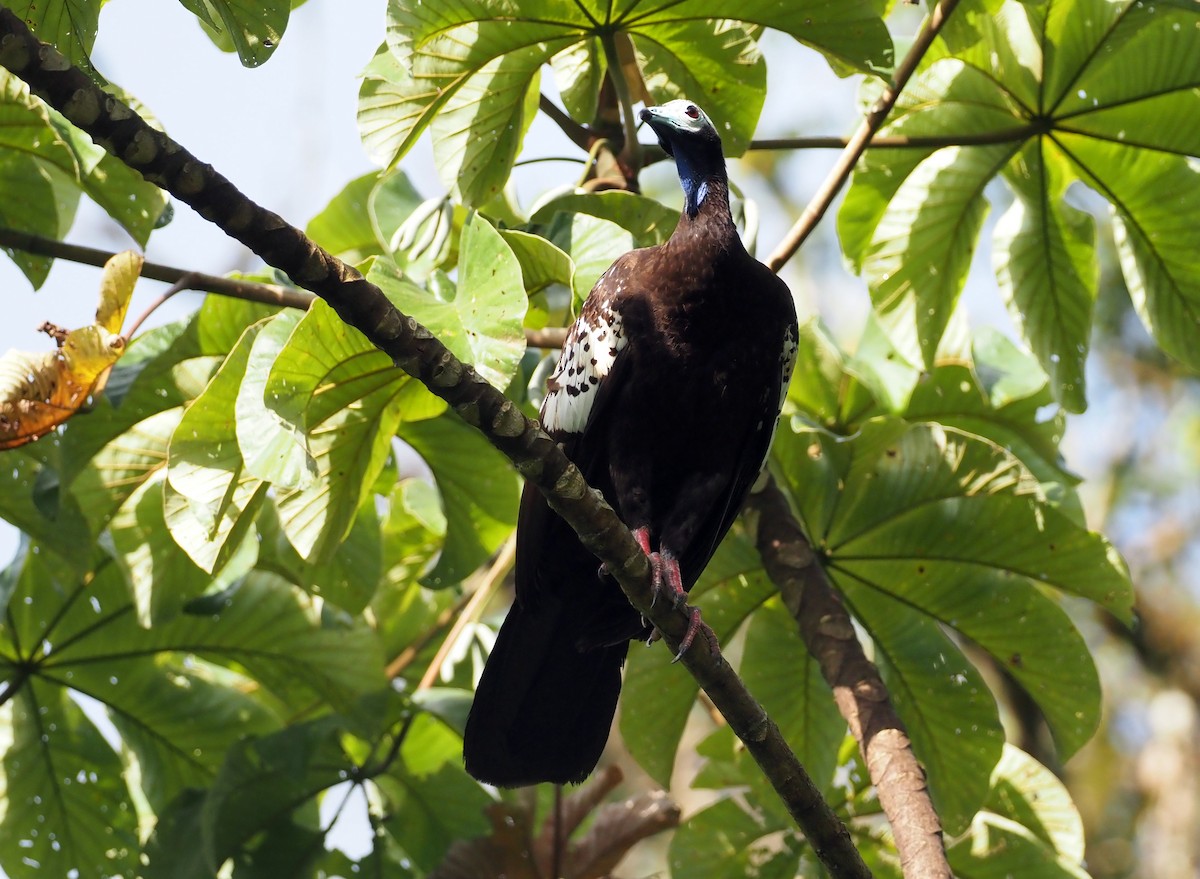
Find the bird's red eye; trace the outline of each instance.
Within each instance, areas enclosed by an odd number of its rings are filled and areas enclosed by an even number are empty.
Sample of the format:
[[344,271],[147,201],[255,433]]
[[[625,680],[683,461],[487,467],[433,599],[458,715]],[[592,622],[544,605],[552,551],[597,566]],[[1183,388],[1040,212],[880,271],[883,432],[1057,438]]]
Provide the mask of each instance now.
[[696,119],[700,117],[700,112],[698,108],[694,105],[688,105],[685,111],[686,115],[691,118]]

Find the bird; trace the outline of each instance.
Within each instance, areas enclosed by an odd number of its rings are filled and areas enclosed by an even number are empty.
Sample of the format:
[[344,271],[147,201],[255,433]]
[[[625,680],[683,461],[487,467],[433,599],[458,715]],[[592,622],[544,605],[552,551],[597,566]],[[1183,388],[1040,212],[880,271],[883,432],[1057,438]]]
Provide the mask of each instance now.
[[[718,129],[698,105],[682,99],[644,108],[640,114],[676,167],[685,200],[678,225],[666,243],[625,253],[597,280],[566,338],[540,411],[542,425],[629,527],[651,563],[656,593],[689,612],[690,625],[680,651],[686,650],[699,625],[699,612],[684,600],[732,524],[748,492],[765,465],[795,360],[799,334],[791,291],[779,277],[745,250],[730,212],[728,177]],[[500,787],[582,782],[597,765],[613,723],[629,643],[655,634],[614,581],[530,482],[520,500],[516,540],[515,600],[501,626],[478,683],[464,731],[464,768],[477,780]]]

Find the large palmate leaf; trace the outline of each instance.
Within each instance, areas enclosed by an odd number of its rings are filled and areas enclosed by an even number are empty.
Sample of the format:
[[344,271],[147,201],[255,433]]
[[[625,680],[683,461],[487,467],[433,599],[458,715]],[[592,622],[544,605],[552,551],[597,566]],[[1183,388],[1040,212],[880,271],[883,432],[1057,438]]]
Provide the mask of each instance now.
[[656,5],[645,0],[583,4],[549,0],[518,4],[510,0],[470,0],[452,5],[393,1],[389,3],[387,42],[368,67],[360,95],[359,123],[367,148],[384,163],[392,164],[407,152],[426,128],[432,128],[435,157],[444,179],[468,205],[481,205],[497,194],[510,173],[530,120],[540,67],[553,61],[568,105],[576,113],[590,113],[616,37],[631,39],[635,57],[633,67],[634,91],[660,103],[685,93],[706,105],[720,127],[728,154],[740,155],[753,132],[762,105],[765,69],[754,39],[761,27],[780,29],[856,70],[884,69],[891,64],[891,44],[880,17],[883,4],[862,0],[833,5],[807,0],[784,5],[764,0],[740,4],[732,21],[729,8],[708,0]]
[[[336,552],[391,451],[391,439],[403,417],[420,418],[436,414],[445,406],[398,369],[357,331],[345,325],[324,302],[315,302],[297,325],[273,362],[265,356],[259,366],[268,373],[260,400],[277,414],[289,431],[295,430],[304,438],[308,457],[302,467],[287,466],[270,472],[271,479],[297,478],[297,483],[284,482],[277,501],[282,528],[300,556],[315,564]],[[239,418],[253,417],[254,406],[251,400],[247,409],[239,408]]]
[[1200,9],[1189,3],[1144,4],[1131,0],[1054,0],[1045,4],[1002,3],[998,13],[981,0],[963,3],[897,105],[884,134],[939,138],[959,145],[871,151],[859,166],[838,220],[845,255],[868,279],[876,308],[904,355],[929,367],[964,280],[985,208],[983,189],[997,176],[1008,183],[1016,198],[996,227],[995,266],[1000,285],[1022,335],[1048,375],[1056,399],[1070,411],[1085,408],[1084,370],[1098,273],[1093,220],[1069,202],[1070,184],[1081,181],[1112,203],[1122,268],[1141,317],[1166,351],[1194,368],[1200,363],[1197,339],[1200,267],[1196,226],[1182,219],[1194,213],[1198,173],[1184,157],[1200,155],[1200,56],[1190,39],[1200,21]]
[[1085,644],[1063,611],[1042,591],[1044,586],[1087,597],[1128,622],[1132,597],[1125,569],[1112,547],[1047,502],[1033,476],[1012,454],[983,438],[938,425],[875,418],[849,440],[795,423],[778,436],[776,455],[805,526],[833,582],[872,637],[921,758],[930,769],[930,787],[944,807],[951,787],[956,799],[944,819],[960,829],[978,805],[1002,741],[988,695],[939,626],[957,630],[991,654],[1040,706],[1063,754],[1073,753],[1089,738],[1099,720],[1100,696],[1096,672]]
[[[26,854],[31,840],[44,866],[65,857],[63,875],[86,868],[96,876],[125,871],[117,865],[136,853],[137,840],[125,838],[137,822],[126,784],[137,784],[152,808],[159,809],[186,788],[210,784],[227,751],[240,738],[278,728],[281,710],[311,709],[317,700],[344,706],[384,686],[380,648],[366,627],[324,617],[298,589],[271,575],[252,575],[235,588],[151,629],[141,628],[120,571],[110,563],[83,577],[35,546],[6,571],[1,590],[8,606],[0,632],[0,660],[10,697],[2,723],[8,746],[3,768],[9,805],[0,827],[2,853]],[[126,772],[111,747],[68,699],[68,692],[107,712],[123,747]],[[112,860],[107,870],[91,870],[96,858]],[[29,874],[5,863],[13,876]]]

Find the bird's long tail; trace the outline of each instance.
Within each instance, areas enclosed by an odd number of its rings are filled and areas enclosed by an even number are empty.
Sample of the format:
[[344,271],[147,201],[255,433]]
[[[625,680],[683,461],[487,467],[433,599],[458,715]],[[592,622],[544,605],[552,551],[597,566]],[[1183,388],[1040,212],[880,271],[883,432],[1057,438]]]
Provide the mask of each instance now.
[[621,671],[629,641],[580,651],[583,622],[570,606],[544,595],[535,610],[514,605],[503,623],[477,689],[464,736],[464,758],[467,771],[478,780],[506,788],[543,782],[579,783],[594,769],[607,740],[621,685]]

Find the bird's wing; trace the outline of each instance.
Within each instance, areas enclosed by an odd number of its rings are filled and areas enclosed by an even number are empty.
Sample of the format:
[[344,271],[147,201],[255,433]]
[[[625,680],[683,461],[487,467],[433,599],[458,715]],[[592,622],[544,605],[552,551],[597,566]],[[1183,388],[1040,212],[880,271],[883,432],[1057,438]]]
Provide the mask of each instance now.
[[[606,431],[588,428],[599,423],[628,371],[628,336],[620,308],[627,293],[636,251],[617,260],[597,282],[568,333],[555,370],[548,381],[548,391],[541,408],[541,421],[545,430],[560,444],[568,457],[578,466],[590,484],[603,492],[609,490],[607,466],[596,466],[606,461]],[[522,496],[518,522],[516,580],[518,599],[536,601],[538,569],[544,561],[543,550],[571,552],[558,544],[577,540],[569,530],[552,534],[551,529],[568,528],[549,508],[539,491],[528,482]]]
[[778,423],[797,355],[799,333],[793,322],[785,327],[778,378],[760,390],[759,409],[763,416],[744,437],[731,478],[713,504],[711,511],[689,545],[680,551],[680,566],[689,589],[705,568],[738,514],[746,496],[765,466]]

